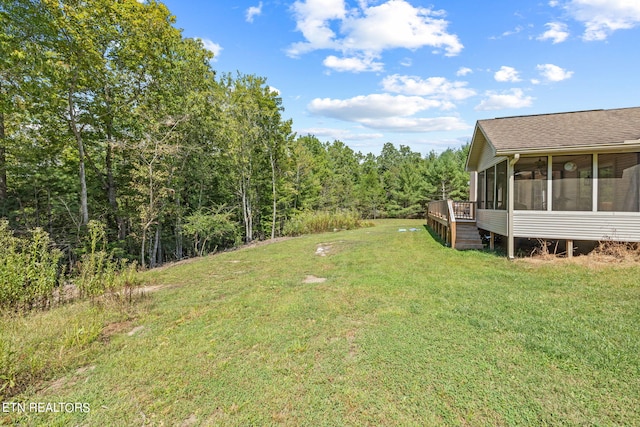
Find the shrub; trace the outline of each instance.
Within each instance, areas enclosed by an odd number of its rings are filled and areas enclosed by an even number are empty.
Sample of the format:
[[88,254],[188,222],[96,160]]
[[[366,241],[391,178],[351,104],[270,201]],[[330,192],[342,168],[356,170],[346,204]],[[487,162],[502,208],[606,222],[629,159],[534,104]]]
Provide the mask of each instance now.
[[289,220],[285,225],[283,232],[286,235],[291,236],[349,229],[353,229],[373,225],[369,222],[363,221],[360,216],[356,211],[339,211],[335,212],[323,211],[310,211],[300,213]]
[[123,288],[130,288],[139,284],[135,274],[137,266],[135,262],[129,264],[127,259],[115,260],[112,254],[108,253],[106,249],[106,236],[105,225],[100,222],[91,220],[88,225],[90,249],[82,257],[76,267],[74,283],[78,289],[80,295],[84,297],[93,297],[101,295],[108,291],[112,291]]
[[232,213],[223,205],[216,209],[196,211],[185,219],[185,223],[183,227],[183,234],[193,240],[194,244],[194,255],[201,256],[205,254],[210,250],[214,252],[220,247],[227,247],[231,246],[236,242],[239,232],[237,223],[232,218]]
[[51,302],[53,290],[57,283],[61,253],[58,249],[52,248],[52,243],[48,234],[40,228],[33,229],[28,238],[17,238],[9,228],[8,221],[4,220],[0,222],[0,307],[12,307],[18,309],[29,309],[36,306],[48,306]]

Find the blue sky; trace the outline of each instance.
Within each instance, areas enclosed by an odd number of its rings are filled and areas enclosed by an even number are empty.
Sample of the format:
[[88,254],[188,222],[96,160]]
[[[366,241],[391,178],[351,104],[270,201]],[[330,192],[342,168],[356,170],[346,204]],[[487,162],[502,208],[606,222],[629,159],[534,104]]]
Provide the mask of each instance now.
[[476,119],[580,110],[640,106],[640,0],[492,0],[478,1],[456,0],[235,0],[164,0],[186,37],[198,37],[215,55],[212,65],[219,72],[238,72],[266,77],[268,84],[279,91],[285,108],[284,117],[293,119],[294,129],[299,135],[313,134],[323,141],[339,139],[358,152],[378,154],[384,142],[406,145],[423,154],[461,145],[470,139]]

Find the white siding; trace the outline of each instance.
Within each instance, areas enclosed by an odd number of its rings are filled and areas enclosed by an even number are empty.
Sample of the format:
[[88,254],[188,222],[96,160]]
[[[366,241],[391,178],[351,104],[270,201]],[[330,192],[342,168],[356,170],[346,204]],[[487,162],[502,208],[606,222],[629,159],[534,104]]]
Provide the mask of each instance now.
[[493,232],[504,236],[508,236],[508,212],[504,210],[477,210],[477,228]]
[[640,213],[612,212],[567,212],[545,211],[515,211],[513,219],[514,231],[514,236],[519,237],[582,240],[612,240],[636,242],[640,242]]
[[478,171],[484,170],[506,159],[506,157],[495,157],[495,152],[489,144],[485,143],[482,147],[482,150],[478,166]]

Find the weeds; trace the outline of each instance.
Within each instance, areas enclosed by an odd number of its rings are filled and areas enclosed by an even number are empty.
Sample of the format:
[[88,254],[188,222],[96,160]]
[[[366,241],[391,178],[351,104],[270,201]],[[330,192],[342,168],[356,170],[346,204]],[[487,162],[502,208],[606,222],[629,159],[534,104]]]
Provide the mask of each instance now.
[[[57,286],[61,275],[59,267],[60,251],[51,247],[52,243],[47,233],[39,229],[33,230],[28,238],[16,238],[9,229],[6,220],[0,223],[0,310],[0,359],[0,400],[6,396],[13,396],[49,377],[65,371],[69,367],[87,357],[87,352],[101,335],[104,326],[115,319],[130,319],[137,309],[133,305],[134,290],[141,282],[135,262],[129,263],[125,260],[116,260],[106,250],[105,228],[101,223],[93,221],[89,223],[90,249],[82,258],[76,269],[72,271],[72,285]],[[30,309],[51,307],[56,295],[59,302],[66,302],[78,296],[91,298],[93,303],[80,302],[45,312]]]
[[374,225],[371,222],[363,221],[358,213],[354,211],[339,211],[335,212],[323,211],[317,211],[313,212],[302,212],[288,221],[284,228],[284,235],[291,236],[319,233],[330,231],[347,230],[370,226]]
[[106,250],[106,233],[104,224],[96,221],[90,221],[88,225],[90,244],[90,251],[83,255],[76,268],[77,276],[74,281],[81,297],[95,297],[103,294],[108,291],[113,292],[117,289],[136,286],[140,283],[135,274],[137,265],[134,261],[129,265],[127,259],[116,260]]
[[640,243],[632,242],[604,241],[600,241],[595,249],[591,253],[592,256],[597,257],[601,257],[612,258],[621,261],[633,261],[635,262],[640,261]]
[[17,238],[9,228],[8,221],[4,220],[0,222],[0,308],[12,307],[19,310],[27,310],[37,306],[46,306],[50,304],[53,290],[57,282],[61,252],[51,247],[52,243],[47,233],[40,228],[34,229],[28,238]]
[[90,363],[94,355],[99,353],[103,347],[104,339],[103,333],[105,326],[115,322],[127,321],[138,316],[145,306],[138,303],[144,295],[140,293],[110,293],[93,303],[82,301],[60,307],[47,311],[34,311],[23,316],[16,316],[9,313],[0,314],[0,401],[13,397],[30,388],[36,387],[43,381],[67,372],[72,368]]

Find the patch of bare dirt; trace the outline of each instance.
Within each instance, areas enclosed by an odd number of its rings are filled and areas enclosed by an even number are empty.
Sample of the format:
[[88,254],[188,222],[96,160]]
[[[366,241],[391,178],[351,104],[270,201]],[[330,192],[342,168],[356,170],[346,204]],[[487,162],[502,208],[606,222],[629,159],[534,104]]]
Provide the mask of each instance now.
[[332,252],[332,245],[329,243],[319,243],[316,248],[315,255],[324,257],[325,256]]
[[356,332],[355,330],[351,330],[347,332],[346,336],[347,342],[349,346],[348,356],[350,359],[354,358],[357,354],[357,350],[358,350],[357,346],[355,342],[356,336]]
[[166,288],[170,288],[172,286],[160,285],[152,285],[148,286],[144,285],[146,286],[142,286],[134,288],[133,287],[133,292],[136,293],[141,293],[145,294],[149,293],[153,293],[162,289]]
[[185,419],[181,424],[181,427],[188,427],[196,425],[198,423],[198,419],[196,415],[194,414],[192,414],[189,418]]
[[95,370],[96,366],[93,365],[78,368],[72,376],[67,376],[59,378],[53,381],[46,387],[45,392],[55,392],[60,390],[68,386],[70,387],[76,384],[87,373]]
[[119,333],[122,333],[131,329],[133,322],[132,320],[125,320],[127,321],[117,322],[111,323],[105,326],[102,331],[102,335],[105,337],[109,337]]
[[54,301],[57,301],[61,303],[65,303],[73,300],[77,298],[79,294],[77,287],[72,284],[68,283],[53,289],[53,297]]
[[128,335],[126,336],[130,336],[130,337],[136,334],[141,331],[145,328],[143,325],[141,325],[134,328],[126,334]]
[[307,275],[303,281],[304,285],[305,284],[324,283],[327,279],[326,278],[318,277],[317,277],[313,275]]

